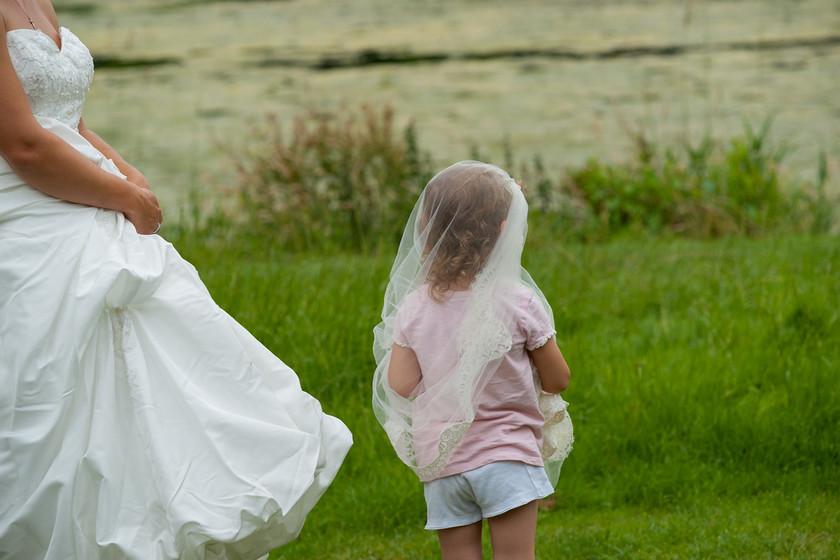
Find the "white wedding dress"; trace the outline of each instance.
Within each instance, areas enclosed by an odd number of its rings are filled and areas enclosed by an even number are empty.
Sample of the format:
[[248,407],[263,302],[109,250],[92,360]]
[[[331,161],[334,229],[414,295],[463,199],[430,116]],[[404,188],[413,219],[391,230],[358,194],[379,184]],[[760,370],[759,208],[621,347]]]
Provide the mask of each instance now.
[[[318,401],[301,389],[297,376],[214,303],[192,267],[159,235],[140,236],[121,213],[78,205],[51,198],[24,183],[0,157],[0,560],[256,558],[296,537],[308,513],[333,480],[352,442],[351,434],[339,420],[323,413]],[[119,175],[117,168],[78,134],[77,127],[94,68],[89,51],[71,32],[60,29],[61,47],[40,31],[23,29],[7,33],[7,48],[37,120],[105,170]]]

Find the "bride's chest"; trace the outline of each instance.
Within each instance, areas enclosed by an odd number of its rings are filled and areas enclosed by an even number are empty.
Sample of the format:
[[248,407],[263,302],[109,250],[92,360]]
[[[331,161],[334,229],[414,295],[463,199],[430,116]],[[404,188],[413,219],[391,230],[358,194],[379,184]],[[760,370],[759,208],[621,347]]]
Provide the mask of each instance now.
[[13,66],[27,96],[33,105],[75,103],[84,98],[91,84],[94,69],[93,60],[87,48],[71,33],[65,29],[61,30],[61,44],[60,48],[49,36],[39,31],[24,29],[17,29],[7,33],[7,45]]

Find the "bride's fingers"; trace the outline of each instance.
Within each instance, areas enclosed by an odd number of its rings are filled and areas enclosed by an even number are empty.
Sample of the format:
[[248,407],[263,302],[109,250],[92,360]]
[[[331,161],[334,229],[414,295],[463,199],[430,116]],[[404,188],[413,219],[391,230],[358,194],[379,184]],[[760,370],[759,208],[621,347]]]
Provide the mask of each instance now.
[[148,229],[143,233],[154,234],[159,231],[162,220],[162,212],[156,197],[151,191],[146,190],[145,193],[148,205],[147,209],[148,211]]
[[159,230],[161,222],[145,219],[141,220],[132,219],[131,215],[125,217],[134,225],[137,232],[142,235],[151,235],[157,233]]
[[153,234],[158,232],[162,221],[162,213],[156,196],[150,191],[146,189],[141,189],[134,192],[139,196],[134,200],[136,201],[132,208],[124,212],[125,216],[135,227],[138,233],[145,235]]
[[159,207],[157,207],[154,213],[150,222],[149,221],[150,226],[148,234],[157,234],[162,224],[162,213]]

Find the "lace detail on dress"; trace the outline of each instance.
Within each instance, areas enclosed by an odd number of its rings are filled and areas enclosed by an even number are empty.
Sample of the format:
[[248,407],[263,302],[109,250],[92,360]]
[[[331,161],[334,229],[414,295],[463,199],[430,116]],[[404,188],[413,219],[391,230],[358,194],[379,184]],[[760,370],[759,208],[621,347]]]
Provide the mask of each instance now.
[[541,392],[539,399],[539,408],[546,421],[543,427],[543,441],[541,452],[545,465],[545,469],[553,486],[557,483],[562,465],[572,450],[574,441],[572,421],[567,411],[567,403],[560,395]]
[[527,350],[534,350],[543,347],[550,339],[556,335],[556,331],[552,331],[540,337],[530,346],[526,347]]
[[[132,327],[130,319],[127,317],[125,309],[117,307],[111,311],[112,327],[112,332],[115,350],[116,368],[119,373],[123,374],[132,386],[136,385],[136,380],[137,373],[129,364],[127,356],[134,346],[132,334]],[[133,392],[131,397],[134,398]]]
[[470,426],[472,422],[462,422],[445,427],[440,436],[439,445],[438,449],[439,453],[436,459],[426,466],[419,466],[413,469],[422,480],[430,480],[436,478],[447,464],[455,449],[463,438]]
[[28,29],[17,29],[6,32],[6,41],[11,60],[35,116],[53,118],[60,121],[72,129],[77,131],[86,95],[92,82],[94,68],[92,56],[87,48],[72,32],[62,27],[59,31],[61,42],[60,49],[48,35],[40,31]]

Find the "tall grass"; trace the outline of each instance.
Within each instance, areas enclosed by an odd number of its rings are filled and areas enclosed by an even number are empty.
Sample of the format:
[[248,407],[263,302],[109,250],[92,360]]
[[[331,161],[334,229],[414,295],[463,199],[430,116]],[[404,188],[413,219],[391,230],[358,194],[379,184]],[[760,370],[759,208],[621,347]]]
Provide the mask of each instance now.
[[342,108],[328,112],[312,110],[297,118],[287,127],[273,118],[268,119],[264,129],[256,131],[254,140],[248,149],[234,158],[238,171],[237,193],[239,205],[232,219],[245,218],[248,232],[262,234],[286,247],[297,250],[331,247],[342,249],[366,248],[399,237],[403,229],[396,217],[407,216],[422,188],[432,175],[429,158],[418,149],[413,124],[409,124],[397,131],[394,113],[390,107],[379,109],[363,106],[357,110]]
[[[575,425],[576,446],[565,465],[555,499],[540,512],[538,543],[539,558],[832,558],[840,556],[840,393],[840,274],[840,246],[828,236],[793,236],[756,239],[734,237],[714,241],[623,239],[604,244],[530,244],[526,251],[526,266],[548,296],[556,314],[559,341],[574,373],[566,396]],[[370,410],[372,326],[377,322],[392,255],[261,255],[207,248],[198,237],[177,240],[183,254],[194,262],[217,301],[299,373],[303,387],[321,400],[326,410],[346,421],[356,441],[337,480],[313,512],[299,539],[274,553],[272,558],[434,558],[438,553],[434,535],[422,530],[425,512],[420,484],[395,456]]]
[[[642,131],[630,131],[636,148],[632,157],[624,162],[590,161],[580,167],[557,171],[546,170],[539,155],[529,161],[518,161],[513,147],[508,145],[505,167],[523,183],[539,230],[562,235],[565,240],[601,241],[628,234],[709,239],[729,235],[759,236],[774,233],[829,232],[836,226],[838,202],[825,192],[829,179],[826,155],[820,158],[817,184],[793,183],[784,173],[782,164],[787,148],[776,146],[770,137],[771,121],[768,117],[756,131],[747,121],[742,136],[718,143],[707,137],[696,144],[655,145]],[[398,239],[410,208],[434,171],[429,154],[418,145],[413,123],[398,131],[393,109],[364,106],[328,112],[310,110],[287,124],[269,118],[263,128],[256,130],[250,145],[232,155],[239,177],[232,194],[232,212],[194,213],[185,225],[195,233],[214,234],[220,229],[245,241],[256,235],[282,250],[305,251],[368,250]]]
[[743,135],[724,142],[716,142],[707,136],[697,143],[654,144],[642,131],[630,132],[635,148],[630,160],[615,163],[591,160],[581,167],[569,169],[555,179],[548,177],[538,156],[533,163],[520,166],[525,183],[536,185],[530,204],[539,220],[551,229],[564,231],[567,239],[602,240],[625,234],[636,234],[704,239],[735,235],[759,236],[774,233],[829,232],[835,226],[838,201],[826,196],[825,185],[829,182],[825,154],[818,160],[819,180],[817,185],[794,181],[784,173],[783,162],[788,148],[775,145],[770,136],[772,120],[767,118],[757,131],[746,121]]

